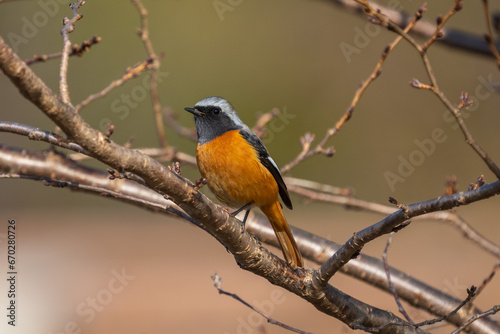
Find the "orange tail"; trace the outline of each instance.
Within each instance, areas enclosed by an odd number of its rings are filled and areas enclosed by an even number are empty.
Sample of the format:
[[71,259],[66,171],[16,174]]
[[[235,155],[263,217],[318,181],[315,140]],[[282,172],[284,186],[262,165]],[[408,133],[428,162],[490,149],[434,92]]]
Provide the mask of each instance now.
[[260,208],[269,220],[273,228],[283,252],[284,257],[292,269],[299,267],[303,267],[303,260],[295,240],[284,216],[279,201],[269,206],[262,207]]

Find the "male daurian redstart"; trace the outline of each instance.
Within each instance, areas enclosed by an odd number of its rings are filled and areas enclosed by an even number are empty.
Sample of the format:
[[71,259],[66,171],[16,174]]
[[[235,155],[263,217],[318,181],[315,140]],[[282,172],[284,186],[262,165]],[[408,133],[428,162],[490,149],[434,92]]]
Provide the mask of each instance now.
[[197,163],[202,177],[206,179],[209,188],[220,201],[233,208],[239,208],[233,214],[246,209],[245,222],[249,209],[253,206],[259,207],[269,220],[281,246],[285,258],[291,268],[303,267],[303,259],[283,214],[279,196],[287,207],[292,209],[292,204],[285,184],[281,176],[278,168],[260,139],[241,121],[232,105],[222,97],[208,97],[197,102],[194,108],[185,108],[185,110],[193,114],[198,136],[198,142],[196,152]]

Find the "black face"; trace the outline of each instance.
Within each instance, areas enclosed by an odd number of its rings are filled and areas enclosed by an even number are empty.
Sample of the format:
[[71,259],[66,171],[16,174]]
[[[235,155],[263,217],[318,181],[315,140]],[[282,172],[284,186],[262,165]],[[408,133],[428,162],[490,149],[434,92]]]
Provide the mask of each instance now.
[[220,107],[216,106],[199,106],[194,108],[197,110],[202,113],[206,115],[211,115],[215,116],[220,114],[222,111]]
[[194,114],[198,137],[198,142],[200,145],[208,142],[228,131],[235,130],[240,130],[242,127],[237,125],[230,116],[223,112],[219,106],[197,106],[194,108],[184,108],[190,113]]

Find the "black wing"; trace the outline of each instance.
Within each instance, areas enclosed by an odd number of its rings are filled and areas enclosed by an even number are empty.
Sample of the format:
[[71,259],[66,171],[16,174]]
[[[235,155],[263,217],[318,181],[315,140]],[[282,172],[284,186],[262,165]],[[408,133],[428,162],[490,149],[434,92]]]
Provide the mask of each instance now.
[[244,129],[239,132],[245,140],[255,148],[258,153],[259,159],[260,161],[271,173],[278,185],[280,195],[283,202],[289,209],[293,208],[291,200],[287,190],[286,184],[284,182],[277,166],[270,156],[267,150],[262,142],[255,134],[248,130]]

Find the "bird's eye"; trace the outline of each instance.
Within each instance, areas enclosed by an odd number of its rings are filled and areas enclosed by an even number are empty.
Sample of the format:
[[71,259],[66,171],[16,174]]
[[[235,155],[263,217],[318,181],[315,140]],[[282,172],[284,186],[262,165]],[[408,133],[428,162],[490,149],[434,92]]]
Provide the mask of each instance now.
[[220,113],[221,111],[221,109],[217,107],[213,108],[213,114],[216,115]]

